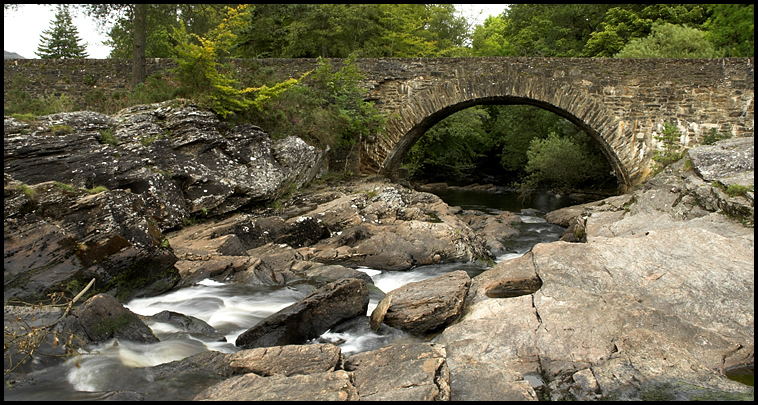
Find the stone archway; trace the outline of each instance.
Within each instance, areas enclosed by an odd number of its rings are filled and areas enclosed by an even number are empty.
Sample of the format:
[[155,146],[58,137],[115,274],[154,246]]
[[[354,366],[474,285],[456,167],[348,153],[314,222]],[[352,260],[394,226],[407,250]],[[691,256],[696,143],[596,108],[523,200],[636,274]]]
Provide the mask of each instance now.
[[634,145],[632,131],[610,110],[584,92],[570,86],[547,82],[542,77],[538,80],[527,77],[507,77],[501,73],[460,80],[445,81],[417,92],[410,91],[403,105],[394,111],[386,126],[387,133],[383,138],[364,141],[361,156],[361,171],[378,173],[394,178],[403,159],[414,143],[433,125],[453,113],[472,106],[486,104],[528,104],[548,110],[569,120],[590,135],[597,143],[610,164],[622,188],[630,187],[639,173],[630,173],[628,162],[634,162],[640,153]]

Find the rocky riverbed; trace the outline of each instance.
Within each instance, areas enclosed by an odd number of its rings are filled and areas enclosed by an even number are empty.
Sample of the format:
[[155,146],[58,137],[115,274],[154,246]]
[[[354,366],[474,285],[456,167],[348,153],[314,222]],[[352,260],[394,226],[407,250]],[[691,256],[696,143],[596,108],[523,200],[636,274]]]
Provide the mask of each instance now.
[[[482,217],[446,204],[438,197],[375,177],[336,183],[314,181],[324,169],[323,153],[294,137],[272,142],[261,129],[247,125],[230,128],[196,107],[175,102],[131,108],[112,117],[91,113],[58,114],[27,123],[5,118],[4,205],[4,291],[6,328],[18,328],[17,318],[55,325],[58,331],[76,336],[87,345],[119,340],[149,342],[157,340],[142,318],[120,305],[134,297],[151,296],[209,278],[253,285],[311,284],[313,293],[252,326],[237,338],[235,353],[208,351],[177,361],[137,370],[145,383],[94,394],[88,398],[133,399],[471,400],[600,399],[753,399],[753,388],[728,379],[725,374],[754,365],[754,206],[752,190],[731,197],[725,190],[731,185],[753,186],[753,138],[736,139],[691,149],[685,158],[630,193],[552,212],[547,220],[568,228],[561,241],[537,245],[523,257],[504,261],[471,279],[465,272],[452,272],[391,291],[380,291],[358,267],[403,271],[424,264],[469,261],[490,262],[519,217],[511,213]],[[421,339],[347,356],[334,344],[313,342],[324,331],[357,321],[382,334],[397,329]],[[18,308],[10,304],[19,300],[40,300],[56,290],[74,296],[92,277],[97,280],[85,303],[60,320],[64,310]],[[196,334],[219,338],[204,321],[176,313],[154,315]],[[33,373],[6,375],[6,390],[34,386]],[[250,204],[278,201],[276,209],[250,209]],[[369,318],[366,313],[370,297],[380,302]],[[177,389],[176,380],[192,382]]]

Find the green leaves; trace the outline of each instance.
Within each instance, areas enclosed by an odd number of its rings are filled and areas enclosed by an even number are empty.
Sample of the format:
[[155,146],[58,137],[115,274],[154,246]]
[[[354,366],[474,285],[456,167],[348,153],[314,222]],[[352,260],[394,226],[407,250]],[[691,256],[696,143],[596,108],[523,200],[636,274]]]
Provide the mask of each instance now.
[[705,33],[699,30],[669,23],[653,24],[651,35],[631,41],[618,53],[613,57],[620,58],[716,58],[722,55],[705,37]]

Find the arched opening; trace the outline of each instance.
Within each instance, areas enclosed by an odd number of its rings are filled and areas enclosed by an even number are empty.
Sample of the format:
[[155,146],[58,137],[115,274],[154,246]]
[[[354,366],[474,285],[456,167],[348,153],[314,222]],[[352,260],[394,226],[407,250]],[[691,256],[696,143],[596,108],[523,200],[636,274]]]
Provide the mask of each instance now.
[[[576,156],[566,155],[566,169],[576,173],[566,173],[567,187],[590,188],[607,190],[622,188],[626,184],[623,169],[613,150],[597,132],[579,118],[562,109],[534,99],[514,97],[487,97],[454,104],[428,115],[400,138],[384,163],[383,168],[384,173],[394,173],[401,168],[417,181],[421,175],[426,181],[480,182],[498,183],[504,185],[522,181],[526,173],[526,153],[532,139],[542,140],[543,149],[549,147],[547,138],[551,132],[568,147],[566,152],[583,153],[586,164],[576,163]],[[553,158],[556,165],[562,164],[562,160]],[[505,116],[510,120],[510,124],[503,123]],[[512,133],[519,130],[529,133],[521,134]],[[570,158],[574,158],[574,164],[570,166]],[[523,121],[520,128],[516,125],[519,121]],[[470,134],[469,139],[462,131]],[[418,159],[428,159],[424,163]],[[531,169],[537,166],[531,163]]]

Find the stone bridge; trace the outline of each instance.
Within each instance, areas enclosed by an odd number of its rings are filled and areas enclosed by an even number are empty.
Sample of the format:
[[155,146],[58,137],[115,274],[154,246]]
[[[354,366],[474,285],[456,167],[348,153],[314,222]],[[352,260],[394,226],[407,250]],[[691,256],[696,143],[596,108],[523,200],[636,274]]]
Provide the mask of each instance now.
[[[386,135],[362,140],[360,146],[360,172],[377,173],[395,177],[404,156],[425,131],[447,116],[462,109],[481,104],[529,104],[552,111],[579,126],[597,142],[613,168],[622,188],[641,183],[650,171],[650,158],[660,146],[656,138],[665,122],[676,124],[681,132],[680,142],[687,147],[698,144],[711,128],[738,136],[752,136],[754,129],[754,58],[701,59],[518,58],[483,57],[479,58],[390,58],[358,59],[355,64],[367,76],[363,84],[368,96],[389,118]],[[264,59],[257,62],[276,71],[293,75],[315,67],[315,60]],[[332,64],[338,68],[343,60],[331,59]]]
[[[483,57],[479,58],[391,58],[357,59],[356,65],[366,77],[362,84],[370,100],[389,117],[386,135],[361,140],[359,170],[364,173],[379,173],[395,177],[404,156],[424,132],[446,116],[465,108],[481,104],[529,104],[549,110],[569,120],[584,130],[598,143],[614,170],[622,186],[628,187],[642,182],[650,171],[650,159],[661,146],[654,136],[660,133],[664,122],[676,124],[682,134],[680,142],[688,147],[698,144],[711,128],[738,136],[752,136],[754,129],[754,58],[695,59],[531,58]],[[102,92],[101,98],[127,88],[131,67],[130,60],[104,60],[82,59],[50,60],[6,60],[4,64],[4,93],[20,82],[31,97],[49,93],[66,94],[74,100],[86,99],[86,93]],[[232,63],[242,76],[261,70],[280,77],[295,77],[318,66],[316,59],[233,59]],[[165,72],[177,64],[170,59],[148,59],[147,74]],[[330,59],[335,69],[342,65],[342,59]]]

